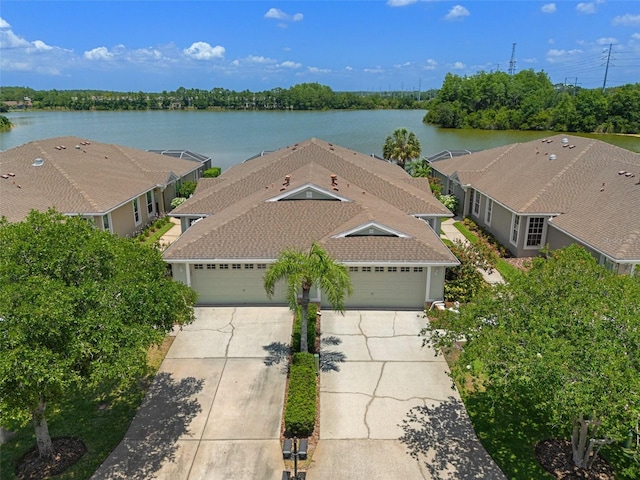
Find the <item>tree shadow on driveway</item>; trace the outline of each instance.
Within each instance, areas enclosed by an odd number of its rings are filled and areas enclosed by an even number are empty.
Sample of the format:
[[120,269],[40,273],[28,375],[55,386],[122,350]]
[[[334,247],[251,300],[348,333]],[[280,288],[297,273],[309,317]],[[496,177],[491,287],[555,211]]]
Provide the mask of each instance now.
[[180,437],[189,433],[189,425],[202,409],[195,395],[202,390],[205,381],[190,377],[175,381],[170,373],[158,373],[149,389],[145,398],[123,440],[93,475],[92,480],[123,478],[137,480],[150,479],[167,461],[176,461],[176,453],[179,447],[177,442]]
[[435,406],[421,406],[413,408],[408,412],[407,417],[400,425],[404,432],[400,439],[408,448],[408,453],[423,464],[433,479],[440,480],[451,479],[462,480],[485,479],[507,480],[505,476],[489,456],[477,437],[463,403],[451,396],[447,400]]
[[290,345],[282,342],[272,342],[271,344],[261,347],[268,353],[264,360],[264,364],[269,367],[283,363],[284,364],[281,369],[282,373],[288,373],[288,361],[291,350]]
[[336,372],[340,371],[339,364],[346,361],[346,355],[342,352],[329,350],[325,350],[326,347],[331,346],[338,346],[343,342],[340,338],[333,336],[323,337],[321,341],[320,366],[320,370],[323,372],[335,371]]

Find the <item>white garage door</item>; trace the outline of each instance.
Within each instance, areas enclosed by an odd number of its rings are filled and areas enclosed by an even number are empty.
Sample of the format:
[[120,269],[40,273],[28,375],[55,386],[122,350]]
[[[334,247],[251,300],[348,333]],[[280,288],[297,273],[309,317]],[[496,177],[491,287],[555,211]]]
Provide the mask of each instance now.
[[248,304],[252,305],[269,304],[287,304],[285,293],[284,283],[277,286],[273,299],[268,299],[264,289],[263,278],[267,265],[263,264],[243,263],[228,263],[218,264],[199,264],[191,265],[191,285],[199,294],[198,305],[237,305]]
[[[345,304],[346,308],[370,308],[423,309],[425,301],[427,267],[401,266],[377,266],[355,267],[351,266],[349,272],[354,289],[353,294],[346,299]],[[329,309],[330,305],[325,305],[323,300],[323,306]]]

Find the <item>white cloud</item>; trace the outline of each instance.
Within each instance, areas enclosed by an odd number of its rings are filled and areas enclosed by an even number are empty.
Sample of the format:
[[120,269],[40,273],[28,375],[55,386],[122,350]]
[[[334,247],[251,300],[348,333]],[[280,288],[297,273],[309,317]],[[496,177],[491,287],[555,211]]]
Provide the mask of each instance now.
[[108,60],[112,59],[114,55],[105,47],[103,45],[102,47],[98,47],[88,51],[85,51],[83,55],[85,59],[92,60]]
[[417,3],[418,0],[388,0],[386,5],[393,7],[401,7]]
[[586,14],[592,14],[596,13],[596,4],[593,2],[582,2],[577,4],[576,9],[579,13]]
[[550,4],[545,4],[541,7],[541,11],[548,14],[555,13],[557,9],[556,4],[554,3],[548,3]]
[[548,61],[551,63],[555,63],[564,61],[569,57],[582,53],[583,53],[583,50],[577,49],[568,50],[560,49],[552,49],[548,51],[546,56]]
[[347,66],[346,65],[345,70],[350,72],[354,70],[353,67],[349,66]]
[[632,38],[635,40],[640,40],[640,33],[635,33],[631,35],[631,39]]
[[0,18],[0,29],[9,29],[11,28],[10,24],[1,17]]
[[457,61],[453,63],[451,67],[454,69],[459,70],[466,68],[466,65],[463,63],[459,61]]
[[429,59],[426,61],[426,65],[424,68],[427,70],[434,70],[437,68],[438,64],[435,60],[431,59]]
[[616,39],[612,37],[603,37],[596,40],[596,44],[600,45],[617,44],[617,39]]
[[329,69],[323,69],[316,67],[307,67],[308,72],[313,73],[318,73],[322,74],[331,73],[331,70]]
[[396,64],[395,63],[394,68],[399,68],[397,69],[409,67],[413,65],[413,62],[410,62],[408,61],[402,64]]
[[264,18],[273,19],[284,21],[295,22],[303,20],[303,13],[298,13],[291,15],[279,9],[275,8],[271,8],[265,13]]
[[296,69],[301,67],[302,65],[301,63],[290,61],[284,61],[279,64],[280,67],[287,68]]
[[198,60],[209,60],[219,58],[223,58],[225,54],[225,48],[221,46],[217,46],[213,47],[209,43],[200,41],[198,42],[194,42],[190,47],[183,50],[184,54],[189,57]]
[[31,43],[35,46],[36,50],[52,50],[55,48],[53,47],[48,45],[42,41],[40,40],[36,40]]
[[366,73],[375,73],[373,74],[381,73],[385,72],[384,68],[380,67],[382,66],[376,66],[378,67],[370,68],[365,68],[362,70]]
[[460,5],[455,5],[455,6],[451,8],[445,17],[446,20],[454,20],[463,18],[470,15],[470,12],[464,7]]
[[261,56],[255,56],[251,55],[247,57],[246,56],[246,61],[250,63],[259,64],[266,64],[275,63],[275,61],[267,57]]
[[613,25],[632,26],[636,26],[640,25],[640,14],[624,14],[626,15],[617,16],[612,20]]

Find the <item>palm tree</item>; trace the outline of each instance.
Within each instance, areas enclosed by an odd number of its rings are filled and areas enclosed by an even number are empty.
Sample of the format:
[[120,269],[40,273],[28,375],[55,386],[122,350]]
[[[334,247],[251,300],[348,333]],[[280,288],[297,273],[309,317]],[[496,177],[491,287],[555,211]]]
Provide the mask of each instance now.
[[276,283],[282,279],[286,280],[287,286],[287,296],[291,310],[295,313],[298,303],[298,290],[302,288],[302,296],[300,302],[302,308],[300,352],[308,353],[307,330],[307,315],[310,298],[310,291],[313,285],[317,285],[326,294],[329,301],[335,311],[343,312],[345,295],[351,294],[353,289],[349,275],[345,266],[334,261],[322,247],[313,242],[308,254],[295,249],[288,249],[281,252],[276,262],[271,265],[264,276],[264,286],[269,298],[273,297]]
[[383,155],[385,159],[396,161],[398,165],[404,168],[405,162],[419,157],[421,152],[421,148],[419,140],[413,132],[409,132],[406,128],[397,128],[392,134],[388,136],[383,146]]

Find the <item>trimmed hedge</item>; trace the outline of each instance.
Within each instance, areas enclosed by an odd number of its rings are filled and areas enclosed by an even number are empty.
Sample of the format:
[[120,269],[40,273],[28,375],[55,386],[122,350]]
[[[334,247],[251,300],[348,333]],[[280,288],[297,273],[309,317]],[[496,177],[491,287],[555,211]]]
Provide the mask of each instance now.
[[[310,303],[308,308],[307,340],[310,353],[315,353],[315,340],[317,331],[316,324],[318,308],[316,304]],[[301,328],[301,314],[302,310],[300,306],[297,307],[292,336],[292,348],[293,352],[300,352]]]
[[313,353],[293,353],[289,374],[289,387],[285,411],[285,432],[287,436],[308,437],[313,433],[316,415],[316,398],[317,392],[316,383],[317,379],[315,369]]

